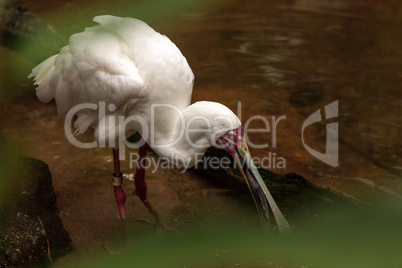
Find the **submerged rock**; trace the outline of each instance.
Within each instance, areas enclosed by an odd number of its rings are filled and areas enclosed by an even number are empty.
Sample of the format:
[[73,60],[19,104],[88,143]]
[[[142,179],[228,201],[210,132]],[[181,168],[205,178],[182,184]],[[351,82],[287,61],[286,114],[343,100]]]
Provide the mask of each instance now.
[[11,178],[1,178],[9,180],[9,190],[0,207],[0,261],[1,267],[17,267],[35,264],[43,264],[50,263],[52,258],[56,258],[71,249],[71,240],[68,233],[65,229],[59,216],[59,212],[56,206],[56,196],[53,189],[51,175],[47,165],[42,161],[31,158],[22,157],[19,166],[18,175]]

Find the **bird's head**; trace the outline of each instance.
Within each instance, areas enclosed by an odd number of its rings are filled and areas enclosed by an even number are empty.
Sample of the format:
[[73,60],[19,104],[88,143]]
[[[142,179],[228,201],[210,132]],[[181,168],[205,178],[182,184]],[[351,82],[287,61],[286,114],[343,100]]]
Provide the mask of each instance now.
[[[269,208],[271,208],[279,229],[282,232],[290,231],[289,225],[274,201],[251,158],[240,119],[227,107],[221,104],[214,102],[203,101],[194,103],[184,110],[184,121],[186,126],[184,133],[180,135],[181,138],[175,147],[167,147],[166,151],[164,155],[170,156],[171,162],[182,159],[181,167],[187,164],[187,168],[195,165],[200,158],[196,158],[195,155],[203,155],[208,147],[215,146],[221,147],[231,155],[245,179],[252,194],[257,207],[261,222],[264,229],[269,228]],[[160,150],[158,154],[163,155],[164,151]],[[173,150],[176,154],[170,154]],[[179,135],[177,131],[175,137]],[[190,160],[185,162],[186,158]]]

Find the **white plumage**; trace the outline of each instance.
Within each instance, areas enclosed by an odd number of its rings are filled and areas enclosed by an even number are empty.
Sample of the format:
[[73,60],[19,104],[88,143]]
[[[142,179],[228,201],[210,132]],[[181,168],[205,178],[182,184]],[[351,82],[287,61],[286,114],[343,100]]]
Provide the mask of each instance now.
[[[113,147],[114,165],[114,189],[121,219],[125,221],[125,194],[121,186],[120,162],[117,147],[128,137],[138,131],[147,144],[139,150],[140,159],[146,158],[148,145],[160,156],[179,166],[192,167],[202,156],[208,147],[217,144],[230,153],[239,166],[254,197],[263,226],[267,226],[269,217],[268,210],[270,205],[281,232],[290,231],[289,225],[270,194],[251,159],[240,122],[236,115],[225,106],[219,103],[202,101],[190,105],[194,76],[186,60],[179,50],[167,37],[156,32],[144,22],[131,18],[121,18],[108,15],[93,18],[99,25],[87,28],[84,32],[71,35],[69,44],[61,49],[60,53],[49,58],[33,69],[29,77],[34,77],[37,88],[37,96],[43,103],[55,99],[59,116],[63,118],[80,105],[89,104],[107,107],[104,115],[92,108],[77,109],[75,125],[77,135],[83,133],[90,127],[95,128],[95,139],[102,145]],[[135,179],[136,193],[160,225],[159,217],[147,199],[144,175],[139,158]],[[124,134],[118,131],[124,128]]]
[[[215,125],[221,126],[227,131],[229,127],[237,128],[240,124],[236,116],[226,107],[220,104],[211,102],[201,102],[186,111],[186,108],[190,105],[194,76],[185,58],[175,44],[165,36],[158,33],[142,21],[132,18],[121,18],[108,15],[93,18],[99,25],[87,28],[83,32],[72,35],[69,44],[61,49],[60,53],[49,58],[33,69],[29,77],[35,77],[38,97],[43,103],[55,99],[59,116],[64,118],[69,110],[79,104],[105,102],[106,108],[110,104],[117,106],[115,111],[106,110],[106,118],[99,118],[97,111],[89,109],[81,110],[77,113],[78,117],[74,125],[77,129],[76,134],[84,133],[90,127],[95,128],[95,139],[100,140],[99,131],[105,131],[103,144],[108,144],[109,139],[118,144],[117,122],[112,127],[109,123],[108,116],[138,116],[144,119],[148,127],[147,131],[135,121],[127,125],[126,137],[138,131],[149,144],[160,156],[171,159],[178,155],[182,158],[194,158],[189,154],[203,153],[211,144],[211,140],[200,150],[195,150],[189,145],[184,136],[177,144],[163,148],[157,145],[166,144],[179,138],[183,127],[180,115],[174,108],[158,107],[154,109],[154,118],[151,118],[151,104],[169,104],[181,110],[186,119],[198,114],[205,115]],[[228,125],[225,121],[213,122],[216,115],[228,115],[232,122]],[[197,128],[205,129],[207,123],[199,120]],[[208,140],[209,136],[200,139]]]

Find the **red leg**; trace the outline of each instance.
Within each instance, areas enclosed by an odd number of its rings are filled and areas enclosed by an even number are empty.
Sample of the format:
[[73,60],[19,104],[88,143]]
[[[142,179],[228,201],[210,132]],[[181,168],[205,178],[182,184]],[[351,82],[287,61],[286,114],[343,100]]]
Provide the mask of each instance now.
[[126,217],[125,206],[126,196],[124,191],[121,185],[122,185],[122,174],[120,170],[119,149],[113,149],[114,166],[113,183],[115,198],[119,210],[119,214],[122,221],[124,224]]
[[[114,190],[115,198],[119,211],[120,218],[123,224],[123,228],[125,232],[127,240],[126,242],[130,242],[127,230],[125,225],[126,215],[125,206],[126,196],[124,191],[121,185],[122,185],[122,175],[123,175],[120,171],[119,149],[113,149],[114,168],[113,179],[113,186]],[[107,252],[111,255],[119,255],[123,253],[123,251],[117,251],[113,250],[106,245],[104,244],[103,246]]]
[[146,143],[145,142],[143,146],[139,148],[139,156],[137,164],[137,167],[134,179],[135,189],[134,194],[136,194],[140,199],[146,207],[148,209],[149,213],[153,215],[156,221],[156,226],[163,229],[166,229],[160,221],[159,215],[158,214],[153,208],[149,201],[147,199],[147,185],[145,179],[145,175],[146,155],[149,147],[150,146]]
[[134,194],[135,194],[139,197],[142,202],[147,202],[147,194],[146,196],[147,189],[147,185],[145,179],[145,167],[146,155],[149,147],[150,146],[146,143],[145,142],[143,146],[139,148],[139,155],[137,165],[137,167],[134,179],[135,189]]

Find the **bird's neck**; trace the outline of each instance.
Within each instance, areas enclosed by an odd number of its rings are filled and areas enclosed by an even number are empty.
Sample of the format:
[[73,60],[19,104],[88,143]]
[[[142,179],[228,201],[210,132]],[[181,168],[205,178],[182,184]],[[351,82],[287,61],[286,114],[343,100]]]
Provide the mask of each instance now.
[[207,149],[216,143],[219,138],[229,131],[238,128],[240,124],[238,117],[228,108],[220,103],[203,101],[194,103],[183,110],[176,107],[165,106],[160,109],[155,109],[151,119],[151,125],[146,136],[148,137],[147,142],[158,155],[175,165],[188,168],[194,166],[202,157]]
[[203,115],[199,109],[199,105],[193,104],[183,110],[172,107],[164,107],[167,109],[162,109],[153,117],[156,119],[150,129],[148,142],[151,147],[160,157],[177,166],[182,167],[189,168],[195,165],[201,159],[208,147],[212,145],[210,141],[211,124],[208,117]]

